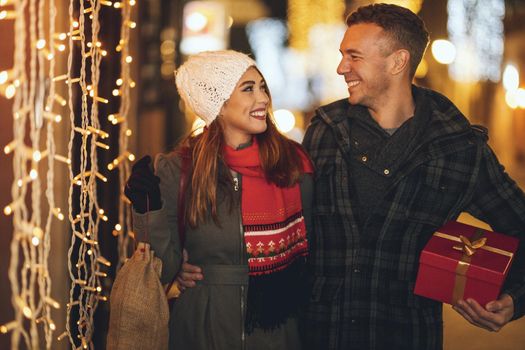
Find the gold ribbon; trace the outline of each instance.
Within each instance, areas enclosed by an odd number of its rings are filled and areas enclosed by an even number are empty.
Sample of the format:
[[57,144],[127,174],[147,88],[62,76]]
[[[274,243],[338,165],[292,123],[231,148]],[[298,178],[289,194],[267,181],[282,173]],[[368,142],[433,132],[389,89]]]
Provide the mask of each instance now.
[[484,235],[484,231],[478,228],[471,240],[461,234],[459,237],[435,231],[434,236],[461,243],[461,245],[456,245],[452,248],[464,252],[456,267],[455,273],[456,275],[452,298],[452,305],[456,304],[459,300],[463,299],[467,279],[466,277],[471,261],[471,257],[475,254],[478,249],[481,249],[512,258],[514,253],[486,245],[487,239],[486,237],[481,237]]
[[[511,252],[507,251],[497,248],[486,245],[486,238],[484,238],[485,240],[485,244],[477,248],[475,248],[475,250],[480,249],[486,250],[494,253],[506,256],[512,258],[514,254]],[[460,242],[458,243],[463,243],[463,242],[460,237],[455,236],[439,232],[435,232],[434,235],[435,236],[453,241]],[[462,246],[461,248],[455,248],[453,249],[463,250]],[[479,230],[482,234],[483,234],[483,230]],[[474,243],[478,242],[477,241],[476,239]],[[464,237],[464,238],[468,240],[468,238]],[[453,247],[457,247],[459,246],[455,246]]]

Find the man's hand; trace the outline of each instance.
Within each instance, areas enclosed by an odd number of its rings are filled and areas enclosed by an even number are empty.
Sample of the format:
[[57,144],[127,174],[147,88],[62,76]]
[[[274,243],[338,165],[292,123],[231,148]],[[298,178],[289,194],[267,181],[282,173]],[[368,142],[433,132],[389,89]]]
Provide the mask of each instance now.
[[177,281],[182,290],[193,287],[196,285],[195,281],[202,280],[203,276],[201,268],[197,266],[187,263],[188,257],[187,251],[183,248],[183,262],[182,267],[177,277]]
[[467,321],[474,325],[490,331],[498,331],[513,318],[514,310],[514,305],[512,297],[507,294],[503,294],[498,300],[494,300],[486,304],[486,308],[483,307],[473,299],[461,300],[455,305],[454,304],[453,309],[463,316]]

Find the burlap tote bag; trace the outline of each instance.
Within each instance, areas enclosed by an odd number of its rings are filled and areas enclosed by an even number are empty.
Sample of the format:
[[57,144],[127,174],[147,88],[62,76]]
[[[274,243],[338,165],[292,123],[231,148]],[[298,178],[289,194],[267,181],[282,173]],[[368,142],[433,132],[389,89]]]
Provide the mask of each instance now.
[[154,256],[154,252],[150,248],[149,244],[140,242],[132,257],[124,264],[118,273],[113,285],[110,296],[110,312],[109,329],[107,339],[107,350],[132,350],[137,349],[166,350],[168,346],[168,332],[169,310],[166,295],[159,278],[162,266],[161,260]]

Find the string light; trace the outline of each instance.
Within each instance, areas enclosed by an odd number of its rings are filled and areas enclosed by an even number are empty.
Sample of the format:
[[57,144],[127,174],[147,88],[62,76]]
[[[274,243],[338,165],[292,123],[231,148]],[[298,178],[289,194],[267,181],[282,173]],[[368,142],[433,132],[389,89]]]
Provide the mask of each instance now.
[[[111,136],[100,128],[97,103],[109,103],[109,99],[97,94],[101,59],[108,56],[108,51],[98,39],[100,30],[99,13],[101,5],[119,9],[115,13],[121,17],[121,37],[115,51],[120,52],[121,84],[112,95],[119,98],[119,154],[125,155],[118,163],[121,198],[118,221],[123,224],[122,233],[131,228],[129,202],[123,196],[123,179],[129,175],[129,162],[135,158],[127,149],[128,136],[132,135],[126,120],[129,109],[129,89],[136,85],[130,76],[130,68],[133,58],[129,53],[129,30],[137,27],[131,19],[131,7],[137,3],[133,0],[117,2],[105,0],[87,3],[70,0],[69,12],[70,24],[67,31],[55,31],[56,8],[53,0],[42,4],[37,1],[0,0],[0,6],[14,4],[14,10],[0,10],[0,20],[14,19],[15,29],[14,68],[0,72],[0,95],[13,100],[13,140],[3,148],[5,153],[13,156],[13,172],[12,201],[4,207],[4,214],[12,216],[14,229],[11,256],[20,256],[21,262],[12,259],[9,271],[15,320],[0,327],[1,334],[13,331],[12,348],[39,348],[41,331],[35,331],[36,326],[43,327],[46,348],[52,348],[51,340],[68,338],[73,348],[92,348],[93,316],[98,302],[107,301],[107,297],[103,295],[101,279],[108,275],[100,269],[111,266],[110,262],[100,255],[98,240],[98,223],[111,220],[97,204],[97,180],[109,181],[98,169],[97,153],[91,146],[108,150],[110,145],[99,141]],[[68,217],[73,231],[70,252],[79,257],[76,263],[68,260],[68,268],[72,280],[70,298],[67,308],[66,330],[56,338],[51,337],[57,327],[50,317],[50,308],[60,308],[60,304],[51,298],[50,279],[46,261],[50,251],[50,220],[64,221]],[[55,160],[68,166],[71,186],[69,206],[65,213],[55,204],[53,190]],[[63,122],[64,107],[68,109],[72,132],[67,153],[57,152],[54,140],[54,125]],[[55,73],[55,61],[58,55],[68,52],[67,73],[60,75]],[[119,264],[128,252],[121,248],[127,235],[119,235]],[[74,333],[70,327],[76,323],[71,321],[71,306],[79,306],[75,310],[78,328]],[[80,159],[74,175],[71,159],[73,154],[80,154]],[[75,96],[80,92],[81,114],[76,115]],[[67,96],[55,89],[56,83],[67,86]],[[81,60],[80,69],[73,67],[73,54]],[[76,152],[77,143],[75,137],[81,139],[82,152]],[[38,167],[45,159],[48,163],[45,168]],[[71,203],[80,203],[80,208],[73,208]],[[48,203],[44,206],[43,196],[44,192]],[[78,184],[80,191],[72,190]],[[18,269],[23,269],[22,278]]]
[[16,12],[12,11],[11,11],[4,10],[0,11],[0,20],[9,19],[15,19],[16,17]]
[[1,71],[0,74],[0,85],[3,84],[4,84],[9,80],[13,73],[12,70],[8,70],[10,71]]
[[[54,203],[54,168],[51,163],[55,160],[54,124],[61,122],[61,114],[52,112],[55,102],[62,106],[66,106],[66,100],[55,92],[55,59],[59,53],[65,51],[66,46],[57,42],[67,37],[55,32],[56,7],[53,1],[39,3],[33,0],[29,1],[0,0],[0,6],[13,5],[14,10],[0,10],[0,19],[14,19],[14,65],[12,69],[0,73],[0,95],[14,99],[12,108],[13,124],[13,141],[4,147],[4,153],[12,155],[13,171],[12,202],[4,207],[4,214],[13,216],[13,236],[11,244],[11,261],[8,272],[11,290],[13,294],[12,303],[16,320],[0,327],[2,334],[12,331],[11,342],[12,348],[42,348],[42,337],[45,341],[45,348],[52,348],[52,335],[57,327],[50,317],[51,308],[60,308],[59,304],[51,298],[51,283],[47,260],[50,253],[50,238],[51,220],[58,216],[64,218]],[[46,171],[39,172],[39,165],[46,158],[48,162]]]
[[6,86],[0,86],[0,94],[4,96],[4,97],[8,99],[11,99],[15,96],[16,92],[16,87],[12,84],[10,84]]
[[68,36],[68,33],[53,33],[52,37],[55,39],[62,41],[66,40]]

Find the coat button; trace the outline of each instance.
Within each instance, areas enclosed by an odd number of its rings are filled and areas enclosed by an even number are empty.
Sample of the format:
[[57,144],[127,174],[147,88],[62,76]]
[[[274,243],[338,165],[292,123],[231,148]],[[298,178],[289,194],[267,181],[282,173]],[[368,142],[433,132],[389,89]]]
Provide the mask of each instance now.
[[367,156],[362,156],[361,159],[364,163],[365,162],[367,161]]
[[390,173],[389,169],[384,169],[384,171],[383,171],[385,175],[389,175]]

